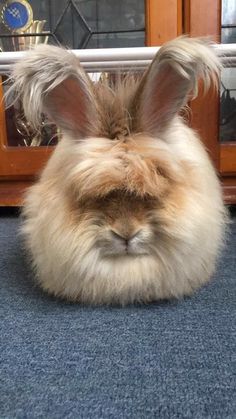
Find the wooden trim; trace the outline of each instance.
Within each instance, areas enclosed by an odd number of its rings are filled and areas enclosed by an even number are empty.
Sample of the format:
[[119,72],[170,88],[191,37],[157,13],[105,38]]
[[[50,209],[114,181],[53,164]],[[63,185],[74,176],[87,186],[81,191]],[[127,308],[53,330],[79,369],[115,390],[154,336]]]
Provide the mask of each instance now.
[[10,180],[12,181],[0,181],[0,207],[7,206],[11,206],[13,207],[18,206],[22,206],[23,204],[23,197],[27,188],[31,186],[33,183],[33,181],[14,181]]
[[182,33],[182,0],[146,0],[146,10],[145,14],[146,18],[146,46],[157,46],[161,45],[165,42],[170,40],[174,38]]
[[184,0],[177,0],[177,35],[179,36],[183,34],[184,32],[183,23],[184,25],[183,18],[183,6]]
[[0,145],[0,176],[13,177],[17,176],[20,177],[31,177],[41,171],[43,167],[46,163],[51,154],[55,147],[8,147]]
[[191,20],[190,15],[190,0],[183,0],[183,32],[186,34],[190,34],[190,24]]
[[189,33],[191,37],[200,36],[208,36],[216,42],[220,41],[221,14],[221,0],[184,0],[184,25],[185,33]]
[[223,188],[224,196],[224,200],[225,204],[232,205],[236,205],[236,185],[232,186],[224,186]]
[[221,143],[220,148],[220,173],[224,175],[225,174],[233,174],[233,172],[236,176],[236,142],[228,142],[224,144]]
[[[219,171],[220,167],[220,144],[218,139],[219,137],[219,107],[220,103],[219,99],[219,95],[210,90],[205,97],[200,94],[196,100],[191,103],[192,117],[191,125],[200,135],[209,152],[210,155],[215,166]],[[202,36],[210,36],[214,41],[219,41],[219,37],[221,16],[221,0],[185,0],[184,9],[184,29],[191,37]]]
[[226,204],[236,204],[236,183],[235,176],[228,176],[222,178],[222,183],[224,195],[224,200]]

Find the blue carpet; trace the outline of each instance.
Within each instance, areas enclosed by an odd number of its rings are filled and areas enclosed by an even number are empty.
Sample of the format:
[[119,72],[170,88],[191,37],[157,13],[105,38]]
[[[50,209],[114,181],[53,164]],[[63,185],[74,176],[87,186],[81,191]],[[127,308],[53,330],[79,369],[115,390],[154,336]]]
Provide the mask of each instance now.
[[34,284],[25,258],[20,239],[17,235],[19,220],[16,214],[4,213],[0,218],[0,315],[1,319],[0,328],[0,419],[67,418],[153,418],[164,419],[187,418],[236,419],[235,388],[235,362],[236,266],[236,213],[233,217],[233,222],[227,248],[222,256],[214,281],[192,297],[178,302],[164,302],[141,306],[130,306],[126,308],[84,307],[55,300],[42,293]]

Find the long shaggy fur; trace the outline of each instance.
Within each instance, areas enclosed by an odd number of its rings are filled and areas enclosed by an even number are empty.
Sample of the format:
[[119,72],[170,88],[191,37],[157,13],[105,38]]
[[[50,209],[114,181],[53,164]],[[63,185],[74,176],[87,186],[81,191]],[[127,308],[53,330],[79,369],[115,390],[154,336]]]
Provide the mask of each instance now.
[[214,169],[196,133],[184,124],[178,114],[191,95],[196,95],[198,77],[202,78],[206,88],[212,83],[216,86],[221,65],[212,49],[200,39],[177,38],[162,47],[141,80],[129,79],[114,88],[103,82],[93,86],[72,53],[54,47],[42,46],[29,52],[24,60],[16,65],[13,72],[13,88],[18,98],[22,98],[26,116],[37,127],[42,111],[53,119],[63,131],[63,137],[42,173],[40,180],[28,191],[25,201],[23,233],[39,283],[47,292],[70,300],[94,304],[102,304],[144,302],[188,295],[208,281],[214,271],[216,260],[222,245],[227,218],[223,203],[220,185]]

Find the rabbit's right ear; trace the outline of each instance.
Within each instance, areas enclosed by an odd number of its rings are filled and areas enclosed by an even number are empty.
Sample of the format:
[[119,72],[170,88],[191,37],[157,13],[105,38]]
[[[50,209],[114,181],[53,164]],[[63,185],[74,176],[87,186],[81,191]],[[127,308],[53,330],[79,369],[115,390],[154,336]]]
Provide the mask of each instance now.
[[21,99],[26,119],[30,122],[35,129],[39,128],[41,120],[42,113],[46,114],[57,126],[64,130],[69,131],[79,137],[84,137],[95,134],[97,127],[97,112],[95,99],[93,93],[92,83],[80,65],[79,61],[74,54],[62,48],[45,45],[41,45],[32,50],[27,52],[21,61],[15,64],[13,68],[12,77],[13,83],[8,94],[14,93],[15,100]]
[[162,132],[185,105],[191,99],[197,96],[198,83],[198,79],[202,79],[205,90],[209,89],[211,83],[217,88],[221,66],[220,61],[209,42],[205,39],[200,39],[180,37],[163,45],[157,54],[148,70],[143,77],[134,100],[135,118],[138,129],[149,133],[155,135]]

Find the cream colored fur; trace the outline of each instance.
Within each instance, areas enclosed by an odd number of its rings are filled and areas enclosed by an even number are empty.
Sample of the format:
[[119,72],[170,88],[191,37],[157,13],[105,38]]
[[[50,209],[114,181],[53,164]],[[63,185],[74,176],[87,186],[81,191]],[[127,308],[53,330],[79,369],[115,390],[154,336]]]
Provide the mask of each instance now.
[[[127,94],[120,85],[118,93],[107,86],[92,87],[80,67],[74,77],[78,63],[71,59],[73,71],[61,68],[69,52],[63,51],[63,60],[60,50],[52,47],[44,47],[28,53],[28,58],[15,66],[14,74],[17,98],[26,94],[23,86],[27,85],[29,100],[26,106],[27,115],[30,120],[30,103],[38,102],[32,108],[34,125],[39,121],[38,112],[44,109],[64,131],[63,137],[42,173],[40,179],[28,192],[25,200],[23,233],[39,283],[48,292],[67,299],[92,304],[101,304],[145,302],[188,295],[208,281],[214,271],[217,258],[223,243],[225,226],[227,218],[222,198],[221,188],[215,171],[196,133],[185,125],[178,113],[196,87],[196,80],[200,75],[209,87],[211,78],[215,84],[220,69],[220,65],[211,48],[201,41],[180,38],[169,43],[160,50],[151,67],[140,82],[133,83]],[[47,79],[42,62],[43,56],[57,72],[48,76],[53,88],[47,87],[48,93],[72,76],[78,81],[78,107],[85,106],[89,114],[95,112],[93,124],[78,116],[80,126],[76,134],[76,120],[71,121],[60,105],[60,90],[55,97],[43,94],[40,102],[37,91],[42,93],[44,88],[37,78],[37,73],[42,74],[40,80]],[[28,63],[34,67],[34,72],[28,72],[26,81],[23,70]],[[64,102],[70,107],[71,96],[69,87],[67,97],[63,89]],[[57,54],[60,59],[54,67]],[[86,135],[86,124],[90,124]],[[55,105],[57,116],[53,110]]]

